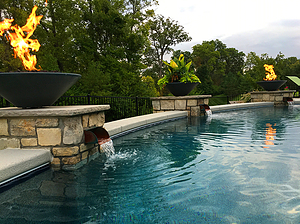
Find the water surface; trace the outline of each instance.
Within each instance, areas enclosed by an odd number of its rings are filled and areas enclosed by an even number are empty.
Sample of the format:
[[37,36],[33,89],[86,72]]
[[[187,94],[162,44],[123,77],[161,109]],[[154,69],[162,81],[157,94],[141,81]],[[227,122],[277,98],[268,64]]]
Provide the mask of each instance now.
[[214,114],[209,117],[182,119],[145,129],[113,140],[116,153],[108,158],[100,157],[75,172],[58,172],[46,171],[0,194],[0,223],[281,223],[300,223],[300,171],[299,166],[300,134],[300,106],[289,108],[261,108]]

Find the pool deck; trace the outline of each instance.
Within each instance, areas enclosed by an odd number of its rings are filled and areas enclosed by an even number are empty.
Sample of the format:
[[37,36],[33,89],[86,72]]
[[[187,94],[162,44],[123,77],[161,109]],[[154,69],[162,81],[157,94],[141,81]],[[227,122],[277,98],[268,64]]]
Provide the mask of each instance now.
[[[18,178],[42,167],[48,164],[49,165],[52,160],[52,155],[48,150],[28,149],[17,149],[7,148],[9,149],[0,150],[0,187]],[[105,122],[104,127],[112,138],[142,128],[171,120],[176,119],[187,117],[187,111],[170,111],[168,112],[164,112],[151,114],[135,117],[120,120],[106,123]],[[274,104],[270,102],[262,102],[258,103],[242,103],[214,106],[210,107],[213,113],[244,109],[259,107],[273,106]],[[295,106],[300,104],[300,99],[294,99]]]

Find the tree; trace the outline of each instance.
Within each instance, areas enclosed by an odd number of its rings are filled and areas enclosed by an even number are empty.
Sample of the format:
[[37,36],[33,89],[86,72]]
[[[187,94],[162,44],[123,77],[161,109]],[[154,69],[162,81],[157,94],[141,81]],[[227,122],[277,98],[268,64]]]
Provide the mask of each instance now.
[[193,52],[192,54],[193,62],[195,66],[196,70],[196,74],[202,82],[197,86],[197,89],[201,89],[207,94],[213,94],[221,92],[220,91],[216,89],[218,88],[216,84],[218,80],[215,79],[216,75],[214,75],[221,72],[219,71],[216,73],[218,65],[220,66],[220,63],[217,63],[217,62],[220,57],[220,52],[216,51],[216,47],[214,42],[211,42],[205,41],[201,44],[198,44],[194,46],[193,47]]
[[49,70],[51,71],[56,70],[62,72],[79,72],[78,65],[76,58],[78,55],[78,49],[76,46],[76,34],[78,29],[82,30],[81,24],[82,18],[82,12],[80,7],[81,1],[65,0],[57,1],[53,0],[49,0],[46,8],[44,0],[38,0],[38,13],[44,16],[41,21],[41,25],[37,27],[36,34],[41,45],[40,51],[37,54],[38,60],[43,70]]
[[202,83],[197,86],[199,90],[203,89],[206,94],[219,94],[223,93],[228,94],[236,94],[242,89],[241,84],[244,78],[243,76],[244,60],[245,54],[242,52],[240,52],[234,48],[227,48],[226,45],[217,39],[218,40],[207,41],[203,41],[203,43],[193,46],[193,50],[192,57],[196,70],[196,74],[197,74]]
[[155,50],[151,51],[154,55],[154,57],[158,63],[158,67],[159,69],[158,74],[159,78],[163,78],[163,58],[165,54],[171,52],[172,48],[171,47],[179,43],[189,41],[192,39],[184,30],[183,26],[180,25],[175,21],[169,18],[166,19],[161,15],[156,16],[148,22],[150,30],[149,39],[151,43],[151,47]]
[[148,8],[153,5],[157,5],[158,3],[158,1],[156,0],[125,0],[124,3],[127,13],[134,15],[139,14],[143,14],[143,10],[144,11]]

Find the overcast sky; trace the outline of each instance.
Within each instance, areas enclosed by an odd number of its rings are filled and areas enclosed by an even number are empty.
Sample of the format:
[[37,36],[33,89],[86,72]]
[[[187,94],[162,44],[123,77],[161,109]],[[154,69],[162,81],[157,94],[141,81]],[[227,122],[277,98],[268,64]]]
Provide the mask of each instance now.
[[280,51],[284,54],[286,58],[294,56],[300,59],[300,0],[159,0],[159,5],[155,7],[155,12],[176,21],[183,26],[185,31],[192,37],[192,41],[180,44],[175,47],[176,50],[188,51],[192,52],[192,45],[200,44],[204,41],[219,39],[228,47],[232,47],[247,54],[252,51],[260,55],[265,52],[270,56],[275,57]]

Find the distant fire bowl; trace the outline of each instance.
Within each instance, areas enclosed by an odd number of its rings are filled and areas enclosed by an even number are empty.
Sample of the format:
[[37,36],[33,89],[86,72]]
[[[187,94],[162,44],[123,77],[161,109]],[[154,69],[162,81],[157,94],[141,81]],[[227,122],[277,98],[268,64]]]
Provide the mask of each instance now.
[[0,73],[0,95],[13,104],[17,107],[28,108],[37,108],[45,106],[51,106],[61,96],[74,84],[82,77],[78,74],[65,73],[53,72],[13,72],[11,73]]
[[260,81],[256,83],[259,85],[267,91],[274,91],[278,90],[281,86],[287,82],[287,80],[274,80],[270,81]]

